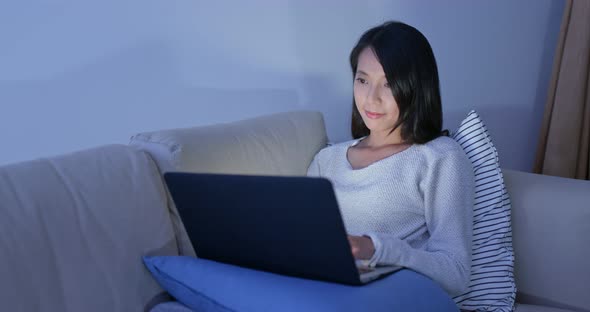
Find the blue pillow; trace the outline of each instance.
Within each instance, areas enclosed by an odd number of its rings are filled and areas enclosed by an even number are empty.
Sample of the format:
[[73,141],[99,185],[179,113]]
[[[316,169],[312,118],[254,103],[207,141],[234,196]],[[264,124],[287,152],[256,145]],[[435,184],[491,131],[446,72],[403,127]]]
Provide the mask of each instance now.
[[352,286],[280,275],[207,260],[184,256],[143,257],[145,264],[159,284],[181,303],[196,311],[219,312],[238,311],[242,312],[255,311],[311,311],[375,311],[458,311],[456,304],[438,284],[418,273],[405,269],[379,280],[363,286]]
[[510,198],[505,186],[497,152],[483,122],[475,111],[471,111],[452,136],[463,148],[473,165],[475,178],[475,194],[472,251],[471,278],[468,289],[465,293],[455,297],[455,301],[461,309],[484,311],[513,311],[516,289],[513,271],[514,261],[514,255],[512,246],[511,209]]

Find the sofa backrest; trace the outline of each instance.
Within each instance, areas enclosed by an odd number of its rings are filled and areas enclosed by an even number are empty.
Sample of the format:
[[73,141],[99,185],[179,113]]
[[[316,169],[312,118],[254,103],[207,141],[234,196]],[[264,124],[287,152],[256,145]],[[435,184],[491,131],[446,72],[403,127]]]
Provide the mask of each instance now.
[[124,145],[111,145],[52,158],[31,161],[0,167],[0,311],[144,311],[162,298],[163,291],[142,264],[142,255],[174,255],[179,253],[169,215],[166,192],[156,165],[146,153]]
[[511,198],[512,208],[513,245],[515,257],[515,266],[514,270],[517,289],[517,301],[521,303],[553,306],[579,311],[590,311],[590,229],[590,181],[576,180],[508,170],[503,170],[506,186]]

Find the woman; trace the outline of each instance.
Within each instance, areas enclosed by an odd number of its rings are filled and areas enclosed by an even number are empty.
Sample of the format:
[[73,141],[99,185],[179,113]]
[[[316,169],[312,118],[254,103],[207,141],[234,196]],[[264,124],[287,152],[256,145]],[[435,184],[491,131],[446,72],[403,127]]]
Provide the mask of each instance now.
[[432,50],[426,38],[415,28],[399,22],[389,22],[365,32],[350,54],[354,84],[351,128],[353,140],[326,147],[316,155],[308,170],[308,176],[321,176],[331,180],[338,200],[354,257],[370,266],[383,265],[400,265],[424,274],[440,284],[451,295],[461,294],[467,287],[470,276],[474,191],[474,179],[472,165],[461,147],[442,130],[442,113],[437,66]]

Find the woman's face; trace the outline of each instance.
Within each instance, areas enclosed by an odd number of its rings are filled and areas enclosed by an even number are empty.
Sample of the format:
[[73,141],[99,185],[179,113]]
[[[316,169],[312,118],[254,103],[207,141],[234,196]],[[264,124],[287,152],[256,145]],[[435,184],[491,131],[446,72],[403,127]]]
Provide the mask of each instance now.
[[392,129],[399,117],[399,109],[384,73],[383,68],[371,48],[365,48],[359,55],[357,68],[354,81],[354,97],[357,108],[366,126],[372,133],[377,132],[388,132]]

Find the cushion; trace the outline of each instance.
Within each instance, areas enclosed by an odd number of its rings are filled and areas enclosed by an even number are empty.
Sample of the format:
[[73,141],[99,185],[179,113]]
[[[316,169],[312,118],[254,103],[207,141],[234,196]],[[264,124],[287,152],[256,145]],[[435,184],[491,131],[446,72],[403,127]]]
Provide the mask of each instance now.
[[468,290],[463,294],[453,298],[461,309],[476,310],[513,311],[516,289],[513,273],[514,258],[512,244],[511,217],[511,207],[510,198],[505,187],[497,153],[486,128],[476,111],[471,111],[451,136],[462,146],[473,165],[475,173],[475,194],[472,251],[471,279]]
[[379,280],[363,286],[352,286],[280,275],[207,260],[184,256],[144,257],[144,262],[160,285],[179,301],[195,311],[223,312],[234,311],[246,312],[251,311],[310,311],[374,311],[459,311],[453,300],[435,282],[420,274],[410,270],[402,270]]
[[263,116],[226,123],[188,128],[164,130],[137,134],[131,138],[131,144],[149,152],[155,160],[162,172],[175,171],[210,173],[283,175],[305,176],[309,164],[317,152],[326,145],[327,138],[322,113],[313,111],[293,111]]
[[[228,123],[178,129],[163,130],[136,134],[131,138],[130,145],[148,152],[155,161],[162,173],[173,171],[209,173],[251,174],[305,176],[309,164],[317,152],[326,145],[327,137],[322,113],[313,111],[293,111],[241,120]],[[171,219],[178,242],[181,255],[195,256],[195,252],[171,198],[169,198],[171,204]]]

